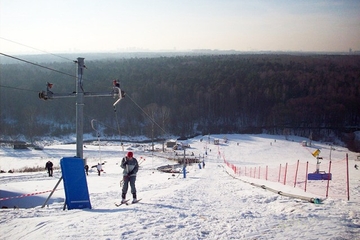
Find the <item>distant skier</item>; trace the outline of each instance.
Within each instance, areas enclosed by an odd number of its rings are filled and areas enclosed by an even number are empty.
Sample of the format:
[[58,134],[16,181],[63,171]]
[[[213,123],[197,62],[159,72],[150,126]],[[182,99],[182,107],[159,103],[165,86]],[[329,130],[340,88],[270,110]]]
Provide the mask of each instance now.
[[86,174],[87,176],[88,174],[89,166],[87,165],[84,166],[84,167]]
[[50,161],[48,161],[45,166],[45,168],[48,172],[49,177],[52,177],[53,175],[53,163]]
[[137,202],[136,188],[135,185],[136,177],[138,170],[139,167],[137,159],[133,157],[133,152],[128,152],[126,157],[123,158],[120,166],[123,170],[123,181],[124,181],[122,189],[122,202],[123,204],[126,200],[126,195],[128,190],[128,186],[130,182],[131,191],[133,198],[133,203]]
[[98,172],[98,176],[100,176],[102,169],[102,164],[98,163],[96,167]]
[[358,170],[358,165],[356,164],[355,163],[354,168]]

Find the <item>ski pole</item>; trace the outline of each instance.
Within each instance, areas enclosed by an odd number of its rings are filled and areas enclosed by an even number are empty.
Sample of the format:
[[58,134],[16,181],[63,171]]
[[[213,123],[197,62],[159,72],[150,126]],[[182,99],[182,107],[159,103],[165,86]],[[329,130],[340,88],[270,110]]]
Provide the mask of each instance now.
[[[123,178],[120,182],[120,187],[122,187],[124,181]],[[138,165],[140,166],[145,160],[145,157]],[[142,160],[142,157],[141,158]]]

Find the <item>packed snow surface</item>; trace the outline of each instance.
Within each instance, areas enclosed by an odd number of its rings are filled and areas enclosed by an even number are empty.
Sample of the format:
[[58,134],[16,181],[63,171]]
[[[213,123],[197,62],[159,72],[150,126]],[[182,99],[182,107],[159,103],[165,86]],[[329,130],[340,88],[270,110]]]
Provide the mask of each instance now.
[[[205,162],[205,168],[194,163],[186,167],[186,176],[174,168],[175,173],[165,173],[157,170],[158,167],[177,164],[172,159],[182,158],[184,150],[175,151],[160,144],[155,145],[155,151],[151,151],[151,144],[142,144],[111,142],[102,141],[99,147],[96,141],[84,146],[84,156],[91,170],[86,178],[92,209],[83,209],[63,210],[65,197],[64,187],[61,181],[49,200],[45,202],[62,175],[60,168],[60,158],[76,156],[76,144],[62,144],[46,146],[43,150],[15,150],[9,146],[0,147],[0,167],[5,173],[0,174],[0,197],[1,215],[0,226],[1,230],[0,239],[160,239],[353,239],[360,239],[360,170],[355,169],[355,164],[360,165],[357,159],[358,154],[339,146],[331,147],[326,143],[312,142],[320,150],[325,162],[331,152],[332,159],[344,159],[348,153],[349,165],[349,182],[350,200],[345,196],[338,198],[329,197],[320,204],[311,203],[300,198],[284,196],[257,186],[265,185],[282,192],[306,197],[325,199],[322,196],[279,183],[239,176],[223,162],[225,160],[238,166],[272,166],[299,161],[317,162],[308,149],[301,144],[304,138],[266,135],[221,135],[201,136],[185,141],[191,146],[184,151],[189,158],[196,157]],[[141,163],[136,182],[138,198],[143,198],[139,203],[117,207],[113,203],[120,202],[121,194],[120,182],[122,178],[121,160],[128,151],[134,151],[134,156]],[[46,170],[38,172],[18,172],[22,169],[36,167],[44,168],[49,159],[55,165],[54,177],[48,177]],[[100,162],[104,163],[102,172],[99,177],[95,168],[90,167]],[[131,199],[130,188],[126,198]],[[214,145],[214,140],[219,140],[219,145]],[[7,173],[11,169],[15,173]]]

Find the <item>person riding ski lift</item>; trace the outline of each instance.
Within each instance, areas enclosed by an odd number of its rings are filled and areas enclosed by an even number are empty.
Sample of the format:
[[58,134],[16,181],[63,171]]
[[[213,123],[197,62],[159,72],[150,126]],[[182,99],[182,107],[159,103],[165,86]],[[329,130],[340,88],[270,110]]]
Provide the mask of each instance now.
[[129,151],[131,152],[128,152],[126,157],[123,158],[120,166],[123,170],[123,176],[122,197],[122,203],[126,203],[126,196],[128,189],[128,185],[130,184],[132,196],[133,196],[133,201],[131,202],[135,203],[137,202],[136,187],[135,185],[137,172],[138,172],[139,165],[137,159],[133,157],[133,152]]

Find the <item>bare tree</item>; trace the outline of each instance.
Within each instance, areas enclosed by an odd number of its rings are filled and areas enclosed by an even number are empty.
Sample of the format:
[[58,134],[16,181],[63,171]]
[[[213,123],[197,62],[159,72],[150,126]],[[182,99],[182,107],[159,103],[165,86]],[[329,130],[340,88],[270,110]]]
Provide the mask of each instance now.
[[31,143],[33,143],[34,137],[36,135],[37,127],[37,111],[38,113],[36,106],[28,106],[28,107],[24,109],[22,114],[23,114],[25,121],[23,121],[24,125],[24,131],[26,134],[30,139]]
[[145,131],[146,135],[150,137],[154,140],[154,138],[158,138],[158,137],[163,135],[167,132],[165,130],[169,120],[170,116],[170,109],[165,106],[159,107],[156,103],[152,103],[148,105],[144,108],[145,115],[144,113]]

